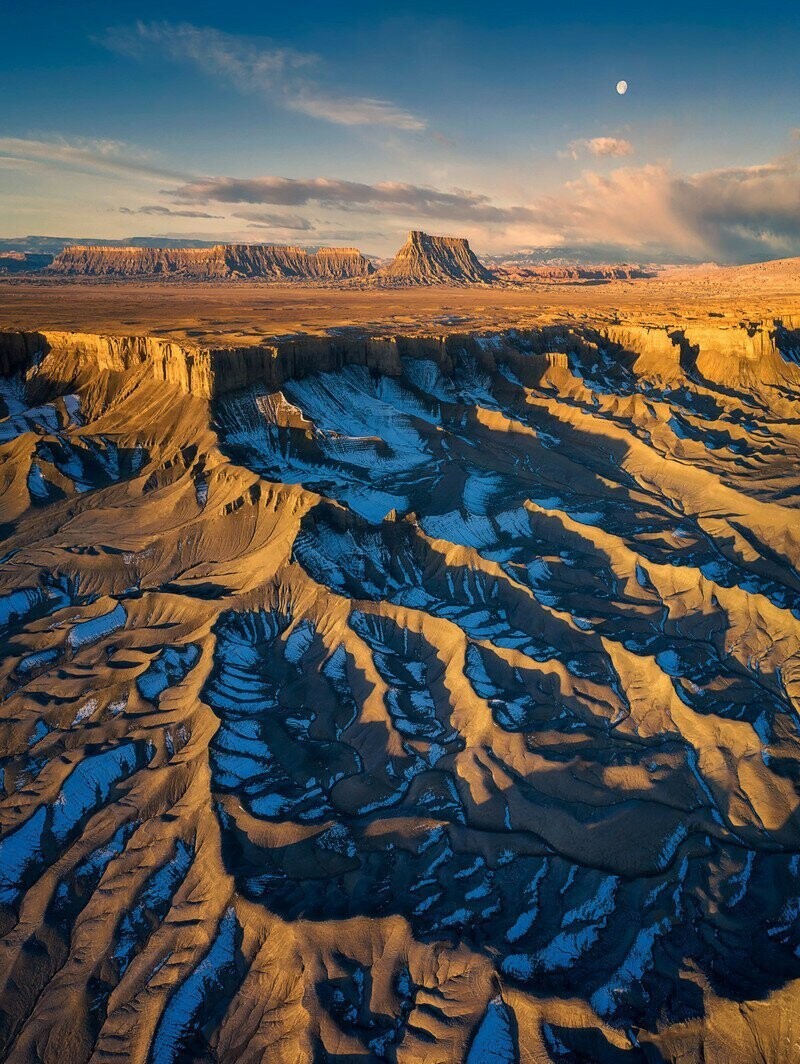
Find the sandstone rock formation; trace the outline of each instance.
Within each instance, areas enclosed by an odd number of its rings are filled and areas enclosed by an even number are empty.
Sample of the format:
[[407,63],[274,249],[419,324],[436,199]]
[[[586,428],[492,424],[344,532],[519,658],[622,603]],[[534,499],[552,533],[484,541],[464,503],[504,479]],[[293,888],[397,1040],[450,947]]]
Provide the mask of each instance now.
[[52,263],[53,255],[14,251],[0,252],[0,275],[36,272],[44,269]]
[[[236,244],[200,249],[111,248],[104,246],[78,246],[65,249],[54,260],[46,272],[54,275],[116,278],[170,277],[190,280],[244,278],[276,280],[337,281],[368,278],[374,271],[372,263],[355,248],[322,248],[312,255],[301,248],[278,245]],[[457,284],[489,283],[493,277],[472,252],[466,239],[431,236],[413,230],[392,262],[379,270],[375,276],[377,283],[394,285]]]
[[392,261],[377,272],[375,280],[380,283],[406,285],[488,283],[492,282],[492,273],[484,267],[472,251],[466,239],[430,235],[416,230],[410,232],[408,239]]
[[296,280],[337,280],[370,276],[373,271],[372,263],[355,248],[321,248],[313,254],[299,247],[268,244],[222,244],[211,248],[193,249],[122,248],[99,246],[79,246],[67,248],[57,256],[48,268],[48,273],[67,276],[108,277],[171,277],[191,280],[245,278]]
[[590,266],[542,265],[533,265],[501,264],[492,270],[496,280],[519,284],[543,283],[558,284],[605,283],[622,280],[626,281],[647,279],[656,276],[655,271],[627,264]]
[[158,339],[40,331],[0,333],[0,1058],[15,1064],[380,1061],[396,1064],[459,1062],[792,1064],[800,1038],[800,743],[800,319],[721,325],[676,318],[668,327],[572,319],[540,327],[458,335],[308,337],[225,350]]

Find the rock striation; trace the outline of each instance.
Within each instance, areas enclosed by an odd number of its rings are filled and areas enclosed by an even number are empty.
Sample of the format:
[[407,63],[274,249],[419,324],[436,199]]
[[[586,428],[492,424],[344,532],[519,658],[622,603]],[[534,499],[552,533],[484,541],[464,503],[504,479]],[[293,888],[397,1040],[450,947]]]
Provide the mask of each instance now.
[[370,260],[356,248],[321,248],[313,254],[299,247],[269,244],[224,244],[202,249],[83,246],[70,247],[61,252],[47,269],[48,273],[63,276],[122,278],[171,278],[191,280],[208,280],[246,278],[269,280],[341,281],[365,279],[374,274],[379,284],[404,285],[491,283],[493,274],[477,259],[465,238],[431,236],[420,231],[412,231],[406,243],[391,262],[376,272]]
[[414,1062],[790,1064],[800,1041],[800,781],[797,719],[800,701],[800,318],[720,325],[678,316],[666,327],[585,317],[531,327],[415,336],[295,336],[249,347],[208,348],[155,337],[0,331],[0,1060],[14,1064]]
[[272,280],[339,280],[369,276],[374,270],[370,260],[355,248],[321,248],[313,254],[296,246],[268,244],[222,244],[209,248],[193,249],[87,246],[69,247],[59,254],[48,268],[48,273],[69,276],[107,277],[114,278],[137,277],[171,277],[192,280],[248,278]]
[[593,284],[608,283],[612,281],[628,281],[648,279],[656,276],[656,271],[629,264],[589,266],[573,265],[534,265],[528,266],[509,263],[500,265],[494,269],[495,279],[522,285],[538,283],[551,284]]
[[40,254],[21,251],[7,251],[0,253],[0,276],[9,274],[28,273],[41,271],[53,262],[53,256],[48,254]]
[[46,379],[71,388],[88,375],[140,373],[156,381],[176,386],[181,392],[202,400],[214,400],[241,389],[263,386],[278,389],[290,380],[358,365],[386,378],[400,375],[403,358],[425,359],[448,374],[458,351],[467,350],[484,371],[494,375],[500,362],[522,378],[546,366],[567,366],[576,359],[593,373],[607,356],[643,380],[730,388],[800,390],[800,318],[786,317],[737,326],[709,326],[692,323],[662,327],[638,325],[550,325],[514,331],[512,340],[466,333],[370,336],[366,335],[320,336],[300,335],[252,345],[210,347],[150,336],[122,336],[60,331],[0,331],[0,376],[22,375],[33,381]]
[[377,282],[403,285],[492,283],[493,275],[480,261],[471,249],[467,239],[431,235],[412,229],[406,242],[392,261],[377,272],[376,277]]

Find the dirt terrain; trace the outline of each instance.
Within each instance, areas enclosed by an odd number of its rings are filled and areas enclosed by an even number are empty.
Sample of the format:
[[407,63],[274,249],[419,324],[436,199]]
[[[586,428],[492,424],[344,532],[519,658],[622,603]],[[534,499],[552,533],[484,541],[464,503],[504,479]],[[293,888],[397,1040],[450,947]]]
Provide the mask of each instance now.
[[257,344],[275,335],[348,329],[380,333],[464,331],[529,325],[552,320],[612,321],[618,318],[663,324],[678,320],[721,321],[761,320],[800,312],[800,259],[773,264],[723,269],[692,268],[672,271],[654,278],[587,286],[556,284],[527,288],[475,287],[373,288],[367,289],[247,282],[172,284],[162,283],[0,279],[0,328],[49,329],[164,336],[205,344]]
[[256,285],[4,282],[0,290],[0,1060],[22,1062],[463,1062],[467,1064],[793,1064],[800,1055],[800,288],[794,264],[769,271],[697,271],[589,288],[354,290]]

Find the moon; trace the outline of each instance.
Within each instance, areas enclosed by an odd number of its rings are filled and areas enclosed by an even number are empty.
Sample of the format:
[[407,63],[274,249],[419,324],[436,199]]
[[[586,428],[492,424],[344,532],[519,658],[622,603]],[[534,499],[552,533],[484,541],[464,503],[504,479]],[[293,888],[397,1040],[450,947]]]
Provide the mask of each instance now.
[[624,80],[620,80],[616,86],[616,90],[618,94],[623,95],[627,92],[628,88],[628,83]]

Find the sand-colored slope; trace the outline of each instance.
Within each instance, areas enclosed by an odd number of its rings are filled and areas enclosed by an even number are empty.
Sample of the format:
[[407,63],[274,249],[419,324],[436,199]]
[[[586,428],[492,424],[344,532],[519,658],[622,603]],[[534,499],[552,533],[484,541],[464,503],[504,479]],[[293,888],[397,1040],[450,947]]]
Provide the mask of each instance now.
[[313,254],[294,246],[267,244],[222,244],[209,248],[195,249],[89,246],[70,247],[61,252],[46,269],[51,275],[108,278],[148,278],[196,280],[245,278],[315,280],[337,280],[368,277],[374,270],[371,262],[355,248],[321,248]]
[[11,1061],[596,1061],[794,1061],[800,1037],[798,731],[800,700],[800,381],[788,316],[781,324],[557,322],[501,333],[295,339],[229,349],[150,339],[32,331],[1,336],[0,483],[4,538],[0,571],[0,1055]]

